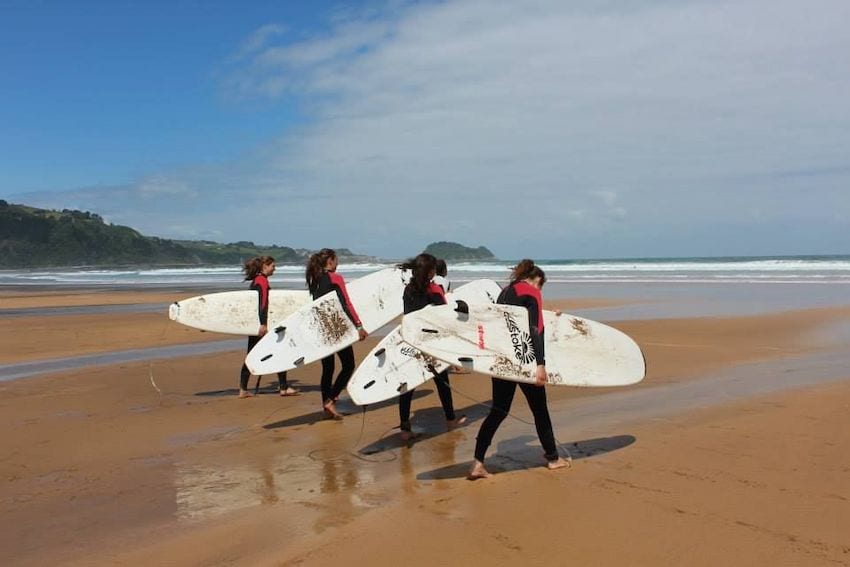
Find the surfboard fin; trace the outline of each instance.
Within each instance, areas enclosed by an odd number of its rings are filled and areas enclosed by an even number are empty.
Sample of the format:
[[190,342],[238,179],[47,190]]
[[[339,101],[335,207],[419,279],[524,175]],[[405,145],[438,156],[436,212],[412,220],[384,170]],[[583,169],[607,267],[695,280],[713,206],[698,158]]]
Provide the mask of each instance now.
[[275,333],[279,334],[285,332],[286,328],[285,326],[281,325],[282,326],[278,326],[274,329]]
[[295,360],[293,364],[296,366],[302,365],[304,361],[304,357],[303,356]]
[[385,348],[381,348],[381,349],[375,352],[374,355],[376,357],[380,357],[385,354],[386,350]]
[[465,301],[461,300],[457,300],[456,302],[456,306],[454,310],[459,313],[465,314],[469,314],[469,307],[467,303]]

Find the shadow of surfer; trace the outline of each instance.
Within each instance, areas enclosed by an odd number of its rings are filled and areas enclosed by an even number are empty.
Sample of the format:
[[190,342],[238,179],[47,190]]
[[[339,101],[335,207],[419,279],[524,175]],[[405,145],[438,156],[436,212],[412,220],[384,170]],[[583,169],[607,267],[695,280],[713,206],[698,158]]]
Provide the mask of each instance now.
[[[357,451],[362,455],[370,455],[405,447],[409,448],[418,443],[443,435],[464,429],[476,421],[482,419],[487,413],[487,409],[478,404],[473,404],[466,407],[457,409],[458,415],[465,415],[467,419],[463,426],[447,430],[444,412],[440,407],[427,408],[415,411],[413,415],[417,427],[413,431],[414,435],[409,438],[404,438],[399,430],[398,426],[392,429],[396,432],[391,435],[386,435]],[[415,389],[414,398],[418,398],[435,392],[430,389],[424,390],[420,388]],[[394,399],[387,402],[394,403]]]
[[[527,470],[545,466],[541,461],[541,449],[537,441],[537,437],[532,435],[523,435],[512,439],[502,441],[498,443],[496,452],[488,458],[488,468],[493,473],[497,473]],[[567,449],[573,461],[590,458],[622,449],[634,443],[637,439],[631,435],[619,435],[615,436],[570,442],[561,444],[562,450]],[[460,478],[466,478],[469,470],[469,462],[462,462],[420,473],[415,477],[419,480],[444,480]]]
[[[239,393],[239,388],[226,388],[222,389],[196,392],[193,395],[203,397],[231,397]],[[255,390],[254,394],[270,394],[279,395],[279,385],[274,382],[269,382]],[[319,385],[304,385],[297,380],[289,380],[289,385],[298,389],[299,393],[314,392],[320,391]]]
[[[327,421],[334,421],[339,422],[342,420],[334,420],[328,419],[322,411],[305,414],[263,425],[263,429],[276,429],[317,423]],[[343,416],[355,415],[363,412],[363,406],[357,406],[347,398],[341,397],[336,403],[338,409]],[[395,407],[397,402],[394,398],[382,402],[366,406],[366,411],[373,411],[382,409],[388,407]],[[414,398],[418,398],[429,394],[430,390],[422,390],[414,393]],[[313,389],[320,391],[319,386],[311,386],[303,387],[299,386],[302,392]]]

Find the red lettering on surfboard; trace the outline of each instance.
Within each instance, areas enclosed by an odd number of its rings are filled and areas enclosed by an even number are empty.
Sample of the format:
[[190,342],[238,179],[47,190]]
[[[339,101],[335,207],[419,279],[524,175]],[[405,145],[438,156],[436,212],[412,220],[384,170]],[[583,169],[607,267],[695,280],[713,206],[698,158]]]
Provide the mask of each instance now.
[[477,328],[478,336],[478,345],[479,349],[485,349],[484,334],[484,329],[483,325],[479,324],[478,324]]

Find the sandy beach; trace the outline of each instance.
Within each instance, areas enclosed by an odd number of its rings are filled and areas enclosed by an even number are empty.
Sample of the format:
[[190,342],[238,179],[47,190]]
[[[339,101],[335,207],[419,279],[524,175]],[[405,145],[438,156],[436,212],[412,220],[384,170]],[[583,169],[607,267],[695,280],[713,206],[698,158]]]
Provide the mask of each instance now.
[[[105,365],[0,382],[0,414],[5,434],[0,444],[1,558],[4,564],[329,565],[333,564],[648,565],[850,565],[850,354],[839,331],[850,321],[850,305],[742,316],[605,321],[633,336],[644,350],[649,370],[644,382],[626,389],[548,389],[558,442],[575,458],[571,470],[546,471],[526,403],[519,395],[487,458],[494,478],[470,483],[464,477],[490,392],[486,377],[454,375],[455,407],[471,419],[467,427],[447,433],[432,384],[416,390],[413,426],[424,435],[410,446],[398,439],[396,404],[391,401],[363,412],[344,398],[340,407],[350,414],[341,422],[321,420],[317,364],[289,373],[302,396],[279,398],[269,375],[259,397],[236,400],[236,381],[244,350]],[[229,338],[181,327],[161,313],[29,315],[2,317],[3,310],[118,304],[164,304],[187,295],[136,292],[3,294],[0,309],[0,365],[137,348],[206,342]],[[603,299],[549,301],[546,307],[570,310],[607,304]],[[354,349],[359,360],[376,342],[371,337]]]

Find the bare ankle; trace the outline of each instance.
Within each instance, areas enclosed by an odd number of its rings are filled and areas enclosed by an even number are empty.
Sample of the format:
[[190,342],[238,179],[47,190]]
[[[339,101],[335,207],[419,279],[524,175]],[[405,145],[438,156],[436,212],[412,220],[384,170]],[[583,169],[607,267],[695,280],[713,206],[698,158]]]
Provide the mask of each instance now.
[[559,457],[558,459],[554,460],[547,461],[547,469],[554,470],[564,468],[571,468],[571,460],[567,460]]
[[488,472],[484,466],[483,462],[476,459],[473,463],[467,475],[467,479],[471,480],[475,480],[485,478],[489,478],[493,476],[492,474]]

